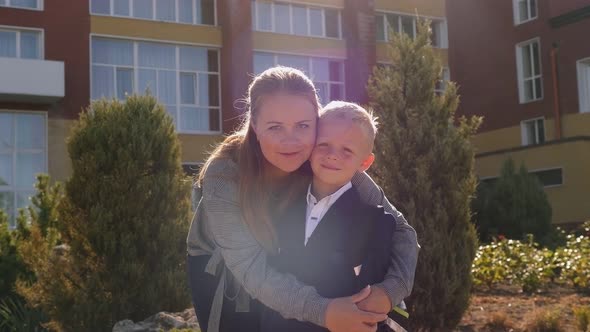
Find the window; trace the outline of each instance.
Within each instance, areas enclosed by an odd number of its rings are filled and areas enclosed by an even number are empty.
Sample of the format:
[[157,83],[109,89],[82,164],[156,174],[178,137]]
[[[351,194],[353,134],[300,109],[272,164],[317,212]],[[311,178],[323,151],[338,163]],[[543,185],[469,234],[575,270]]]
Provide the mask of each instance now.
[[537,170],[528,172],[537,177],[543,186],[546,187],[558,186],[563,184],[563,172],[562,168],[555,168],[557,169]]
[[321,101],[324,104],[332,100],[341,100],[345,98],[344,94],[344,61],[339,59],[334,59],[293,55],[275,54],[263,52],[254,52],[254,74],[258,74],[267,69],[274,66],[279,65],[287,66],[299,69],[305,72],[313,81]]
[[577,62],[578,82],[579,102],[580,112],[590,112],[590,58],[586,58]]
[[0,0],[0,7],[10,7],[28,9],[42,10],[42,0]]
[[211,133],[220,131],[219,59],[217,50],[201,47],[151,42],[140,42],[128,40],[92,37],[92,99],[107,98],[124,99],[126,95],[133,93],[143,94],[148,90],[164,105],[173,119],[179,132],[188,133]]
[[515,24],[521,24],[533,20],[537,18],[537,0],[513,0],[513,4],[514,18]]
[[0,27],[0,57],[5,57],[29,59],[42,59],[42,43],[41,32],[37,30],[26,30],[6,28]]
[[215,25],[215,0],[91,0],[91,13],[101,15],[129,17],[142,19],[192,24]]
[[437,21],[433,20],[431,23],[431,41],[433,47],[442,48],[448,48],[448,36],[447,25],[446,21]]
[[522,145],[530,145],[541,144],[545,142],[545,137],[544,118],[534,119],[528,120],[521,122],[521,131]]
[[341,39],[341,15],[340,10],[336,9],[301,5],[279,2],[274,2],[259,0],[254,0],[252,3],[252,18],[253,30],[258,31],[265,31],[286,34]]
[[450,73],[448,68],[443,68],[441,73],[441,77],[435,84],[435,93],[438,95],[442,95],[446,89],[446,85],[447,83],[450,79]]
[[516,47],[517,66],[519,89],[519,96],[520,104],[543,99],[541,65],[540,52],[540,42],[538,38],[531,41],[527,41],[519,44]]
[[[415,38],[417,31],[417,24],[415,16],[404,15],[389,13],[378,13],[375,18],[376,28],[376,40],[379,41],[386,42],[390,40],[389,31],[390,28],[396,33],[404,32],[411,38]],[[433,47],[444,48],[448,48],[448,40],[447,25],[445,20],[429,18],[431,20],[432,42]]]
[[47,169],[46,154],[47,148],[46,115],[42,113],[10,113],[0,112],[0,208],[8,214],[11,228],[15,226],[15,219],[18,209],[30,205],[29,199],[35,192],[36,173],[46,173]]

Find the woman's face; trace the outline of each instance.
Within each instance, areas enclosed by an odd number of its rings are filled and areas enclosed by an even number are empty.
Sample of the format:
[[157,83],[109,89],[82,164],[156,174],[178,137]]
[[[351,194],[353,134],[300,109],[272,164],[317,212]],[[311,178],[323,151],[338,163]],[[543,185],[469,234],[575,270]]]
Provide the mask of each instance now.
[[315,143],[316,133],[317,112],[311,102],[305,96],[284,94],[281,93],[262,97],[253,126],[259,141],[263,155],[268,162],[282,172],[290,173],[298,169],[310,156]]

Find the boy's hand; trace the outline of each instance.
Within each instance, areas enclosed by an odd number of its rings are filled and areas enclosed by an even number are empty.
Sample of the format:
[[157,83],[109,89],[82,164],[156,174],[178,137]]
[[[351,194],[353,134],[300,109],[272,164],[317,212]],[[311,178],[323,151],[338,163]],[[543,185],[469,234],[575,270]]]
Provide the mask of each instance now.
[[392,310],[392,306],[391,301],[389,297],[385,291],[380,287],[372,286],[370,295],[358,303],[357,304],[358,308],[364,311],[386,314]]
[[386,319],[388,315],[377,313],[366,312],[358,309],[357,304],[368,296],[370,292],[369,286],[354,295],[347,297],[332,299],[329,304],[326,312],[325,327],[332,332],[374,332],[378,328],[376,323]]

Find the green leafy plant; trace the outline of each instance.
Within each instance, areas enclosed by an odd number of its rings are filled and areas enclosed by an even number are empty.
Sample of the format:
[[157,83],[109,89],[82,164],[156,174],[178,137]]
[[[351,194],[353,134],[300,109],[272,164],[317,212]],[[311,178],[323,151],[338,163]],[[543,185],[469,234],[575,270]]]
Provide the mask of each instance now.
[[38,310],[27,306],[24,301],[11,297],[7,297],[0,301],[0,332],[37,332],[45,331],[47,330],[41,326],[46,321],[46,317]]
[[579,331],[584,332],[590,332],[590,306],[582,306],[573,309],[574,315],[576,319],[576,324]]

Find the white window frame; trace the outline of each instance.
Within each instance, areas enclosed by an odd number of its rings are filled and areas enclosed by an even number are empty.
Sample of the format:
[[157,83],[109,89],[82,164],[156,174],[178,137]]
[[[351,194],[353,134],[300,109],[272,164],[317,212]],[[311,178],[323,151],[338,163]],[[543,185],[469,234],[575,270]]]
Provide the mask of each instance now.
[[[578,82],[579,104],[579,113],[585,113],[590,112],[590,57],[586,57],[588,58],[581,59],[577,61],[577,78]],[[588,71],[588,73],[584,73],[584,71]]]
[[[264,53],[273,56],[273,65],[277,66],[278,62],[278,56],[283,55],[288,55],[299,56],[307,58],[309,71],[308,75],[314,84],[317,83],[327,83],[329,88],[333,84],[342,86],[342,94],[341,99],[346,101],[346,81],[345,58],[335,57],[329,57],[297,53],[278,52],[270,50],[265,50],[255,49],[253,51],[254,55],[257,53]],[[318,59],[326,59],[330,61],[338,61],[342,63],[342,81],[321,81],[315,80],[315,77],[313,77],[313,58]],[[330,91],[328,91],[328,95],[330,95]],[[326,101],[322,101],[323,104]]]
[[530,170],[527,172],[532,175],[534,175],[533,173],[543,172],[544,171],[561,170],[561,180],[562,180],[560,184],[550,185],[545,186],[545,185],[541,183],[543,186],[543,188],[551,188],[563,186],[565,183],[565,177],[564,168],[561,166],[557,167],[542,168]]
[[[317,38],[323,38],[337,40],[343,40],[342,23],[342,12],[343,8],[339,7],[326,6],[318,4],[311,4],[285,0],[283,1],[278,1],[281,5],[285,5],[289,6],[290,22],[290,29],[289,33],[277,32],[275,24],[275,1],[268,1],[252,0],[251,5],[255,7],[253,9],[252,26],[254,31],[293,35],[297,36]],[[293,24],[294,19],[293,16],[293,6],[301,7],[305,7],[307,18],[307,34],[303,36],[298,34],[295,34]],[[260,28],[258,24],[259,10],[258,4],[261,2],[268,3],[271,8],[271,21],[270,30],[264,30]],[[325,11],[327,10],[336,10],[338,14],[338,37],[330,37],[326,35],[326,18]],[[321,10],[322,18],[322,35],[320,36],[311,34],[310,13],[310,9],[317,9]]]
[[[531,1],[533,0],[513,0],[513,8],[514,24],[517,25],[523,24],[534,20],[538,18],[538,4],[539,0],[535,0],[535,6],[536,10],[535,11],[536,15],[532,17],[531,10]],[[519,3],[523,1],[526,2],[527,6],[527,19],[521,21],[520,18],[520,12]]]
[[[520,104],[528,103],[543,100],[544,96],[543,87],[544,89],[543,79],[542,52],[540,38],[538,37],[516,44],[516,65],[518,82],[519,98]],[[524,65],[522,60],[523,56],[522,49],[525,47],[531,47],[531,56],[530,63],[532,76],[524,79]],[[539,44],[537,48],[539,52],[538,56],[539,64],[539,71],[538,75],[535,75],[534,70],[534,56],[532,50],[532,45],[535,43]],[[530,80],[533,80],[533,98],[529,100],[526,100],[525,86],[525,82]],[[535,96],[537,91],[534,83],[537,78],[540,82],[540,96]]]
[[[90,56],[90,64],[89,68],[90,74],[90,96],[92,96],[93,86],[93,72],[92,68],[95,64],[92,61],[92,42],[93,38],[101,38],[121,40],[133,43],[133,67],[108,64],[97,64],[100,66],[109,66],[119,68],[133,68],[133,93],[144,93],[141,91],[137,91],[139,78],[139,69],[143,68],[138,65],[138,42],[151,42],[172,45],[176,47],[176,67],[173,71],[177,72],[179,77],[176,82],[176,117],[174,125],[178,134],[211,135],[218,135],[223,133],[223,128],[221,82],[221,49],[215,45],[189,43],[170,40],[164,40],[144,38],[129,38],[120,36],[100,34],[90,34],[89,44]],[[188,73],[213,74],[218,74],[218,80],[219,106],[203,106],[198,104],[198,95],[194,95],[197,102],[197,108],[218,109],[219,125],[219,130],[181,130],[179,125],[180,123],[180,106],[187,106],[196,107],[193,105],[181,104],[180,93],[180,73],[184,72]],[[179,50],[180,46],[192,46],[213,49],[217,51],[218,72],[200,72],[180,69]],[[114,88],[115,98],[117,93],[116,78],[116,74],[114,80]],[[155,87],[156,93],[157,96],[157,87]]]
[[115,14],[114,9],[114,2],[118,0],[110,0],[109,10],[109,14],[97,13],[93,13],[92,10],[91,0],[89,0],[89,11],[90,15],[95,16],[99,16],[123,18],[130,19],[148,21],[163,22],[170,23],[187,25],[204,26],[209,27],[214,26],[218,26],[217,0],[213,0],[214,12],[213,25],[197,23],[197,0],[191,0],[192,4],[192,12],[193,22],[191,23],[181,22],[179,16],[179,0],[174,0],[175,4],[175,21],[157,19],[157,12],[156,0],[152,0],[152,18],[142,18],[134,16],[133,0],[129,0],[129,16]]
[[44,10],[44,0],[36,0],[37,4],[38,5],[34,8],[20,6],[14,5],[11,4],[13,0],[6,0],[6,4],[2,5],[0,5],[0,7],[12,8],[19,9],[27,10],[42,11]]
[[[41,112],[25,111],[5,109],[1,109],[0,113],[6,113],[18,115],[21,114],[28,114],[43,115],[44,119],[45,130],[44,145],[42,149],[18,149],[15,145],[11,152],[13,154],[12,163],[12,180],[14,183],[16,167],[16,154],[21,151],[32,152],[44,152],[44,161],[43,170],[41,173],[48,173],[48,139],[49,135],[48,130],[48,116],[47,112]],[[9,192],[15,195],[13,201],[13,211],[15,220],[18,215],[16,193],[21,192],[32,192],[36,191],[34,186],[30,188],[21,187],[17,187],[15,183],[11,185],[0,185],[0,189],[4,192]],[[15,130],[13,137],[17,136],[15,118],[14,116],[12,126]],[[4,152],[2,149],[0,152]],[[10,228],[14,230],[14,227]]]
[[44,29],[16,26],[0,25],[0,31],[13,31],[17,33],[16,42],[16,59],[22,59],[21,56],[20,44],[21,40],[20,35],[21,32],[39,32],[39,59],[23,59],[26,60],[41,60],[45,59],[44,48]]
[[[547,141],[546,130],[546,122],[544,117],[538,117],[521,121],[521,142],[522,146],[526,146],[543,144]],[[528,142],[527,124],[532,122],[534,123],[535,137],[535,142]],[[538,123],[540,119],[543,123],[543,134],[544,142],[540,142],[539,134],[540,134]]]

